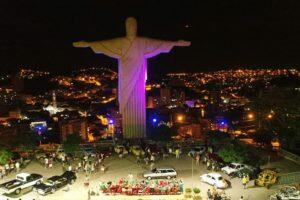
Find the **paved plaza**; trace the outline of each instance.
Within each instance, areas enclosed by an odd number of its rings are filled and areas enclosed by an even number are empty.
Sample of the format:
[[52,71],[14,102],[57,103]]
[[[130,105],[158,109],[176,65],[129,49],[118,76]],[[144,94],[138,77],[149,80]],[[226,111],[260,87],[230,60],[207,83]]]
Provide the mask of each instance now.
[[[149,166],[144,165],[137,165],[134,157],[130,155],[125,158],[120,158],[115,155],[104,160],[104,165],[108,167],[106,173],[100,172],[92,174],[90,178],[90,187],[84,187],[85,177],[84,172],[79,172],[77,181],[71,187],[69,191],[60,190],[52,194],[45,196],[40,196],[35,192],[30,192],[19,197],[13,198],[2,196],[0,200],[14,199],[31,200],[35,199],[48,200],[59,200],[63,199],[78,200],[85,200],[89,199],[88,194],[89,190],[98,190],[100,181],[105,182],[112,181],[116,181],[122,177],[126,178],[131,173],[137,179],[142,179],[142,173],[147,170],[149,170]],[[187,156],[182,156],[179,160],[174,157],[164,159],[166,160],[160,159],[156,162],[155,167],[170,166],[175,168],[178,173],[178,179],[183,179],[185,188],[189,187],[191,188],[196,187],[200,188],[203,199],[207,199],[206,194],[207,190],[212,187],[199,181],[199,176],[208,172],[203,164],[197,166],[191,158]],[[223,174],[225,178],[231,182],[231,187],[224,191],[234,200],[237,199],[242,195],[248,200],[261,200],[268,199],[269,195],[273,193],[276,189],[268,189],[261,187],[256,187],[253,185],[253,181],[250,182],[247,189],[243,189],[241,179],[236,178],[232,179]],[[62,173],[63,169],[60,163],[55,163],[53,169],[44,168],[43,165],[35,161],[33,161],[21,172],[36,173],[42,174],[46,178],[50,177],[54,175],[58,175]],[[115,199],[183,199],[183,195],[167,196],[123,196],[119,195],[113,196],[106,196],[100,193],[99,196],[90,196],[90,200]],[[282,173],[299,171],[300,167],[292,162],[284,159],[273,163],[269,163],[268,167],[276,167]],[[14,178],[15,174],[14,172],[0,181],[2,183]]]

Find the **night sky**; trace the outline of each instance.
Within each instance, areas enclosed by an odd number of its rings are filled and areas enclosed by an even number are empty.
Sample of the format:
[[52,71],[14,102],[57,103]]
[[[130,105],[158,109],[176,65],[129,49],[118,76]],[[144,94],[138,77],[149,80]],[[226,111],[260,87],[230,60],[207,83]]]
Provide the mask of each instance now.
[[173,49],[171,54],[159,56],[148,61],[150,76],[157,72],[202,71],[244,67],[252,68],[263,67],[299,67],[300,59],[300,0],[211,0],[207,1],[195,0],[153,0],[149,1],[137,0],[88,0],[80,1],[50,0],[19,0],[11,1],[7,0],[0,3],[0,20],[1,28],[0,35],[0,71],[12,71],[21,66],[29,66],[36,69],[64,72],[80,67],[89,66],[108,66],[115,70],[117,65],[116,61],[102,55],[92,53],[90,49],[78,49],[72,47],[72,42],[80,40],[100,40],[123,36],[125,32],[124,21],[127,16],[133,16],[137,18],[139,26],[138,33],[142,36],[173,40],[183,39],[192,41],[192,46]]

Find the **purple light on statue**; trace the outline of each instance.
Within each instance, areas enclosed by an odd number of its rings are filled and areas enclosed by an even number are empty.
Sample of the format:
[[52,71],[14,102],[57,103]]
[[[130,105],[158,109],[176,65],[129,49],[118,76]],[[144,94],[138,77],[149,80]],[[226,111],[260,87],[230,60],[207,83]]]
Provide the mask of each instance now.
[[113,124],[113,120],[111,118],[109,121],[109,124]]

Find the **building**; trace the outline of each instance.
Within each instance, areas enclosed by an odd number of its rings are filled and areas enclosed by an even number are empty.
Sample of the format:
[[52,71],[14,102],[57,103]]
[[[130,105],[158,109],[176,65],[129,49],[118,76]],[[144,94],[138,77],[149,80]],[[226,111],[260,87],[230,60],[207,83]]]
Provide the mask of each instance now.
[[9,113],[9,118],[20,119],[21,117],[21,110],[20,109],[16,109],[14,110],[10,110]]
[[73,119],[65,119],[59,122],[59,128],[61,141],[65,141],[68,135],[72,134],[77,133],[81,136],[84,141],[87,141],[88,139],[88,133],[87,128],[88,130],[88,124],[86,120],[87,119],[80,118],[77,118]]
[[164,105],[169,105],[171,102],[171,90],[168,88],[161,88],[160,90],[161,104]]
[[16,75],[12,77],[12,83],[14,91],[17,91],[15,92],[19,93],[23,92],[24,88],[24,81],[22,77],[21,77],[19,73],[17,74]]
[[154,108],[154,98],[152,96],[148,96],[147,99],[147,107],[145,108]]

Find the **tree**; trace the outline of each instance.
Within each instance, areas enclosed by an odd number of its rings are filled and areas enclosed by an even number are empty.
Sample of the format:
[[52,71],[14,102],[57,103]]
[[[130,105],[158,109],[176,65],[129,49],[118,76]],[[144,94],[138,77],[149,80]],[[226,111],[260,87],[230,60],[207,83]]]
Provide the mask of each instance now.
[[259,130],[255,133],[253,135],[253,139],[254,141],[262,146],[268,145],[267,146],[271,145],[271,141],[275,138],[275,134],[274,134],[269,130],[265,129],[261,129]]
[[244,146],[236,144],[230,144],[221,149],[218,153],[219,156],[226,162],[232,162],[241,163],[245,163],[249,161],[249,154],[247,148]]
[[80,145],[82,143],[82,139],[80,135],[76,133],[68,135],[66,139],[63,143],[63,147],[65,152],[68,153],[73,154],[81,150]]
[[12,157],[12,152],[2,147],[0,149],[0,164],[3,165],[7,164]]
[[230,135],[228,133],[217,130],[209,130],[211,131],[207,131],[205,135],[207,142],[211,144],[226,143],[230,141],[231,141]]
[[19,148],[22,151],[28,151],[33,150],[38,146],[39,140],[38,138],[41,137],[36,134],[36,133],[31,132],[25,133],[27,132],[19,134],[17,140],[15,142],[15,146]]
[[170,141],[174,135],[175,136],[177,133],[176,128],[174,127],[171,128],[166,125],[162,124],[164,125],[162,125],[155,127],[149,127],[149,137],[154,140],[157,141]]
[[[258,130],[264,129],[270,132],[265,135],[256,135],[257,139],[261,141],[266,141],[271,134],[269,133],[276,133],[276,137],[280,139],[281,144],[284,148],[291,149],[295,144],[297,138],[300,138],[300,99],[300,93],[292,87],[274,87],[266,91],[260,93],[257,98],[253,99],[251,107],[255,113]],[[272,110],[274,114],[270,120],[265,116]]]

